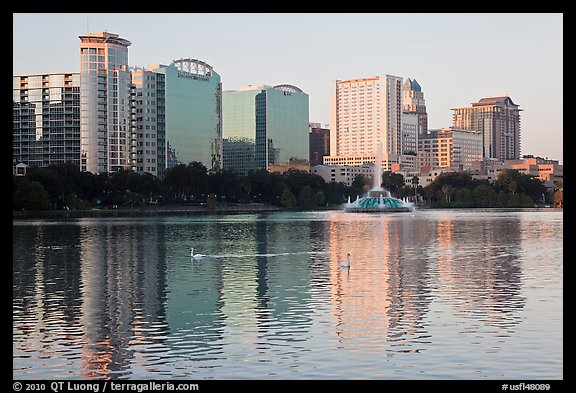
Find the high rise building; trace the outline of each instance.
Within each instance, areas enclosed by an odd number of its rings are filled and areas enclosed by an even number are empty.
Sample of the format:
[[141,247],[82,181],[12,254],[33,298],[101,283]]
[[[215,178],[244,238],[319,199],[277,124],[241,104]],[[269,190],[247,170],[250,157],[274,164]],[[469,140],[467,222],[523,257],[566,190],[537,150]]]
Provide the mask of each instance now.
[[402,108],[404,112],[415,113],[418,119],[418,135],[425,134],[428,129],[428,117],[423,93],[420,84],[414,79],[408,78],[404,83],[402,88],[403,100]]
[[330,156],[324,158],[324,164],[353,165],[363,164],[366,159],[374,162],[377,145],[381,144],[384,148],[383,157],[383,167],[388,168],[391,162],[398,162],[402,149],[401,133],[402,129],[402,78],[390,75],[330,82],[331,83],[330,108]]
[[418,142],[420,138],[419,127],[419,118],[417,113],[403,110],[402,113],[402,127],[401,150],[403,154],[416,155],[418,148]]
[[483,159],[494,159],[501,160],[518,159],[520,156],[520,111],[519,106],[512,101],[510,97],[506,96],[493,96],[480,99],[477,103],[472,103],[472,107],[464,108],[453,108],[453,126],[459,128],[468,130],[472,130],[481,134],[483,138]]
[[419,166],[435,168],[452,168],[456,170],[472,169],[475,163],[482,159],[482,138],[479,133],[469,130],[459,129],[454,127],[442,128],[444,129],[429,130],[426,134],[421,136],[419,148]]
[[245,175],[251,170],[264,169],[271,171],[282,171],[292,168],[309,170],[309,137],[308,133],[309,113],[309,97],[299,87],[283,84],[274,86],[260,85],[244,87],[237,91],[224,91],[223,96],[223,169],[233,170]]
[[310,167],[323,164],[323,156],[330,156],[330,130],[327,128],[322,128],[320,123],[309,123],[309,157]]
[[128,67],[128,48],[131,42],[107,31],[80,35],[80,170],[94,173],[113,172],[123,169],[133,169],[131,118],[131,76]]
[[[164,110],[166,169],[178,164],[188,164],[193,161],[200,162],[209,169],[218,169],[222,167],[222,90],[220,76],[210,65],[201,60],[186,58],[172,61],[170,65],[157,65],[149,66],[148,70],[163,75],[164,93]],[[151,116],[157,121],[159,116]],[[157,94],[163,94],[160,89]]]
[[133,68],[131,72],[133,85],[132,101],[133,117],[132,115],[135,146],[133,147],[134,153],[135,171],[140,172],[147,172],[160,177],[164,176],[166,168],[166,155],[165,92],[164,74],[158,73],[141,68]]
[[19,75],[13,76],[13,115],[12,142],[13,159],[29,166],[46,167],[52,164],[70,162],[78,166],[80,161],[80,73],[58,73]]

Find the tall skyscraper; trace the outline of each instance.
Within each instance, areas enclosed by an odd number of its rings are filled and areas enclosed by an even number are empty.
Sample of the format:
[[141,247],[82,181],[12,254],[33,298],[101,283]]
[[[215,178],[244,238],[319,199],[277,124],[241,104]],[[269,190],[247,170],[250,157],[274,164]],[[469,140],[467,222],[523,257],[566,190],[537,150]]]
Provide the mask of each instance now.
[[320,123],[309,123],[309,155],[310,167],[323,164],[323,157],[330,155],[330,130],[327,128],[322,128]]
[[428,129],[428,117],[423,93],[420,84],[414,79],[408,78],[404,83],[402,88],[403,100],[402,108],[404,112],[416,113],[418,120],[418,135],[422,135],[426,133]]
[[129,169],[133,168],[131,121],[131,78],[128,66],[128,47],[132,44],[128,40],[121,38],[116,34],[105,32],[99,32],[79,36],[80,44],[80,170],[94,173],[113,172],[123,169]]
[[383,160],[383,166],[388,167],[391,161],[397,162],[402,152],[401,136],[402,128],[402,78],[390,75],[361,78],[342,81],[338,80],[331,83],[330,110],[330,156],[324,158],[325,164],[356,165],[374,161],[377,147],[380,143],[384,147]]
[[483,158],[500,160],[519,159],[520,155],[520,113],[522,110],[507,96],[493,96],[480,99],[477,103],[472,103],[472,107],[464,108],[453,108],[453,127],[471,130],[480,133],[483,137]]
[[59,73],[20,75],[13,76],[13,127],[12,131],[13,159],[29,166],[46,167],[52,164],[70,162],[78,166],[80,161],[80,73]]
[[309,143],[308,127],[309,119],[309,96],[297,87],[284,84],[273,86],[261,85],[244,87],[237,91],[224,91],[223,96],[223,168],[233,170],[246,175],[250,170],[263,169],[274,171],[282,171],[291,167],[295,168],[308,169]]
[[[222,90],[220,76],[210,65],[201,60],[186,58],[172,61],[170,65],[159,65],[149,66],[148,70],[163,75],[164,81],[164,112],[166,152],[166,169],[178,164],[188,164],[194,161],[200,162],[209,169],[217,169],[222,167]],[[157,94],[163,94],[161,90]]]

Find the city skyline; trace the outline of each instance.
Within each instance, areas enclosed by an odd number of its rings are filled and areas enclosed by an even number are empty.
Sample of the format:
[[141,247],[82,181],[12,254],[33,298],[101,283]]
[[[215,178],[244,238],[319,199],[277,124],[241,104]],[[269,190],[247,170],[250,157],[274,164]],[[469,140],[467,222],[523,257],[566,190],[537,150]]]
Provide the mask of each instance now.
[[[416,79],[425,95],[430,130],[452,126],[452,108],[469,106],[483,97],[507,94],[523,110],[521,121],[521,153],[545,157],[563,162],[563,107],[557,104],[563,102],[563,15],[559,13],[547,14],[305,14],[291,13],[233,14],[107,14],[89,13],[17,14],[13,15],[13,75],[23,74],[79,71],[78,50],[79,36],[91,32],[106,31],[117,34],[131,42],[128,65],[142,67],[188,57],[208,62],[221,76],[223,90],[234,90],[247,85],[288,83],[299,87],[310,96],[310,122],[329,124],[329,98],[331,81],[387,74]],[[49,30],[51,40],[34,40]]]

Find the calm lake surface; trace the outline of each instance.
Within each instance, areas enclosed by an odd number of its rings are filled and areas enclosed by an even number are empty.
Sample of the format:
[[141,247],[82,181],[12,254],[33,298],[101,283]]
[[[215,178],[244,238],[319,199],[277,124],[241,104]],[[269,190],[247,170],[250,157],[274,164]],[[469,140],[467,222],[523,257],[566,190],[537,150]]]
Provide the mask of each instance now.
[[[563,379],[563,211],[552,209],[530,210],[463,210],[420,210],[412,213],[358,214],[335,211],[217,215],[194,215],[13,221],[13,379],[499,379]],[[351,268],[339,267],[350,252]],[[205,256],[197,260],[190,257],[190,248]]]

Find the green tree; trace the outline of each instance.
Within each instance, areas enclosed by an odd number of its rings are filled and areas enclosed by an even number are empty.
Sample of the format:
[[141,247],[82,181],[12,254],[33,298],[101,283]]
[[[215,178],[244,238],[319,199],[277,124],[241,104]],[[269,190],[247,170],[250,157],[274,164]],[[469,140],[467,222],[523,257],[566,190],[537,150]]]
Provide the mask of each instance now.
[[533,199],[528,195],[524,193],[520,196],[521,198],[520,203],[522,207],[534,207],[535,204]]
[[381,186],[389,190],[392,194],[396,193],[398,189],[404,185],[404,178],[401,174],[389,171],[384,171],[382,174],[382,181]]
[[347,201],[347,196],[353,194],[352,187],[348,187],[348,186],[341,182],[330,182],[325,185],[324,190],[325,202],[329,204],[340,204]]
[[312,209],[316,207],[316,193],[313,188],[309,185],[305,185],[301,190],[298,196],[298,204],[301,209],[308,210]]
[[[509,206],[508,194],[503,190],[500,190],[497,194],[496,202],[495,206],[500,207],[505,207]],[[490,204],[487,206],[491,206]]]
[[282,206],[289,209],[293,209],[295,207],[296,203],[296,199],[294,195],[288,188],[289,187],[285,187],[282,193],[280,200]]
[[417,176],[413,176],[412,179],[412,184],[414,188],[414,196],[417,201],[417,197],[418,193],[417,194],[419,182],[419,177]]
[[35,179],[31,181],[25,178],[19,182],[13,196],[13,210],[46,210],[50,209],[51,203],[49,194],[41,183]]
[[201,162],[192,162],[187,165],[181,164],[172,167],[167,170],[164,179],[164,184],[169,194],[168,195],[175,200],[186,201],[200,201],[202,193],[206,193],[208,176],[206,167]]
[[357,174],[354,178],[352,182],[351,187],[353,191],[351,192],[352,194],[361,195],[365,194],[371,187],[369,178],[362,174]]
[[489,192],[493,189],[486,184],[480,184],[474,188],[472,192],[472,196],[474,201],[474,205],[480,207],[486,207],[490,206]]
[[513,194],[519,193],[520,194],[524,193],[531,197],[535,201],[542,200],[542,195],[546,193],[546,188],[543,182],[539,179],[530,175],[522,173],[515,169],[505,168],[499,174],[494,185],[497,191],[503,190],[506,192]]
[[461,188],[456,191],[455,196],[455,202],[458,206],[465,207],[472,207],[474,204],[472,193],[469,188]]
[[325,199],[324,192],[320,190],[316,192],[316,197],[315,195],[316,202],[316,206],[323,206],[325,202]]
[[71,192],[66,195],[64,199],[64,203],[67,208],[71,210],[86,210],[90,209],[91,206],[89,202],[84,200],[80,198],[76,195]]
[[449,203],[450,203],[450,196],[453,190],[454,189],[452,185],[448,183],[445,183],[441,188],[442,191],[446,198],[446,202]]
[[426,200],[427,200],[429,205],[431,206],[435,197],[435,192],[434,188],[430,187],[424,187],[423,191],[423,195]]
[[25,177],[30,181],[37,181],[42,184],[43,187],[48,194],[52,210],[53,209],[57,209],[62,206],[65,193],[65,190],[61,178],[58,173],[51,171],[46,168],[33,167]]
[[522,207],[521,200],[521,194],[515,193],[511,193],[507,194],[507,206],[510,207]]

